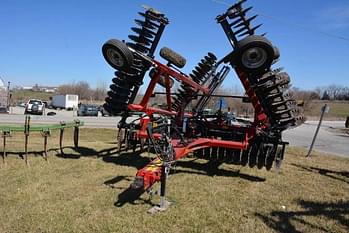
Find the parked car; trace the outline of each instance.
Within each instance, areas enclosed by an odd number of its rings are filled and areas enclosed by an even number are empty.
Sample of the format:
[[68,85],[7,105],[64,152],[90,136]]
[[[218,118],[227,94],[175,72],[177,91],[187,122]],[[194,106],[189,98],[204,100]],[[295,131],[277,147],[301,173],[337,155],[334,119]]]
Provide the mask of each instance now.
[[49,106],[47,101],[42,101],[46,109],[48,106]]
[[0,113],[9,113],[9,108],[8,110],[7,106],[0,106]]
[[77,114],[77,116],[98,116],[98,111],[99,111],[98,107],[93,105],[89,105],[81,104],[78,109]]
[[43,115],[44,113],[45,107],[44,103],[40,100],[36,99],[31,99],[26,103],[25,107],[25,111],[24,114],[36,114]]

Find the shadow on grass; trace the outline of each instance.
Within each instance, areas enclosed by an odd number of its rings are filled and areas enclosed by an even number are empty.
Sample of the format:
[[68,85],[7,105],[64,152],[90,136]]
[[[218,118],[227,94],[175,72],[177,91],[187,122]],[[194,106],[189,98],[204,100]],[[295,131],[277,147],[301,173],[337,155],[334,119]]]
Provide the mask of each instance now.
[[118,207],[122,207],[127,203],[132,205],[147,204],[152,205],[150,199],[145,199],[141,198],[141,196],[145,191],[141,188],[142,189],[137,189],[127,188],[127,189],[120,193],[117,198],[116,203],[115,201],[114,206]]
[[[6,153],[6,157],[7,157],[12,155],[17,156],[22,159],[24,159],[25,155],[25,152],[19,152],[7,151]],[[28,156],[33,155],[36,157],[44,157],[44,151],[28,151]],[[48,150],[48,152],[50,151],[54,151],[57,149],[52,149]],[[2,157],[2,154],[1,155]]]
[[[73,153],[63,153],[65,154],[58,153],[56,156],[60,158],[71,159],[78,159],[82,157],[94,157],[101,158],[105,162],[123,166],[134,167],[137,169],[141,169],[145,166],[151,161],[149,157],[140,156],[145,150],[129,151],[123,151],[119,154],[116,147],[109,148],[98,151],[94,149],[86,147],[81,147],[77,148],[73,147],[64,147],[65,150],[69,149],[73,151]],[[265,178],[250,175],[241,173],[238,171],[227,170],[219,168],[222,162],[213,160],[208,160],[208,162],[203,164],[196,162],[196,159],[188,161],[182,161],[180,160],[176,162],[176,166],[181,169],[176,169],[176,173],[181,173],[196,174],[212,176],[217,175],[215,176],[238,177],[249,181],[256,182],[261,182],[265,181]],[[185,168],[193,169],[191,170],[185,170]]]
[[349,184],[349,172],[347,171],[338,171],[330,170],[325,168],[321,168],[310,166],[305,166],[297,164],[290,164],[305,171],[316,173],[333,179],[341,181]]
[[[89,147],[84,147],[80,146],[76,148],[77,147],[71,146],[67,146],[63,148],[63,153],[58,149],[51,149],[59,152],[55,155],[60,158],[71,159],[78,159],[82,157],[105,157],[112,156],[118,154],[117,149],[116,147],[107,148],[99,151]],[[72,153],[68,153],[64,152],[65,149],[65,151],[69,150],[73,152]]]
[[[128,151],[124,151],[118,155],[117,151],[117,147],[113,147],[105,149],[98,151],[94,149],[86,147],[81,147],[77,148],[73,147],[64,147],[64,149],[69,149],[75,152],[73,153],[63,153],[65,154],[58,153],[57,157],[69,159],[78,159],[81,157],[101,157],[104,162],[111,163],[118,165],[124,166],[135,167],[136,169],[140,169],[147,165],[151,161],[148,157],[140,156],[145,150]],[[196,159],[188,161],[177,161],[176,164],[180,169],[176,169],[176,173],[198,174],[212,176],[217,175],[215,176],[238,177],[249,181],[256,182],[261,182],[265,181],[265,178],[250,175],[241,173],[238,171],[227,170],[219,168],[222,162],[213,160],[208,160],[208,162],[204,164],[196,162]],[[185,168],[189,168],[197,171],[184,170]]]
[[116,147],[109,148],[98,151],[92,148],[86,147],[77,147],[79,148],[71,147],[64,147],[63,149],[67,151],[67,149],[72,151],[72,153],[63,153],[63,154],[59,151],[56,155],[57,157],[67,159],[78,159],[82,157],[91,157],[102,158],[103,161],[109,163],[113,163],[117,165],[127,166],[134,167],[139,169],[145,165],[150,162],[149,158],[142,157],[141,154],[144,152],[140,150],[134,152],[120,151],[123,152],[119,154]]
[[[298,200],[297,204],[305,210],[298,211],[273,211],[266,215],[258,213],[254,214],[263,221],[267,225],[274,230],[278,232],[292,233],[293,232],[304,232],[304,226],[309,230],[306,231],[317,232],[330,232],[330,229],[326,229],[326,228],[315,223],[315,224],[308,221],[305,219],[317,217],[324,219],[334,221],[338,227],[343,228],[347,231],[349,231],[349,223],[348,219],[349,209],[349,201],[327,202],[318,202],[312,201]],[[297,226],[301,227],[302,230],[297,229]]]
[[[144,150],[128,151],[124,151],[119,154],[116,147],[105,149],[98,151],[94,149],[86,147],[81,147],[77,148],[71,147],[65,147],[64,150],[72,150],[74,153],[63,153],[65,154],[58,153],[57,157],[68,159],[78,159],[82,157],[94,157],[101,158],[104,162],[124,166],[133,167],[138,170],[146,166],[151,161],[149,157],[141,156]],[[194,160],[188,161],[177,161],[176,164],[181,169],[176,169],[176,173],[201,174],[199,175],[237,177],[253,182],[262,182],[266,180],[264,178],[253,176],[236,171],[221,169],[218,167],[223,163],[211,160],[204,164],[198,163]],[[144,192],[144,190],[133,189],[128,188],[119,194],[114,205],[117,207],[121,207],[128,203],[134,205],[144,203],[150,203],[150,200],[143,199],[140,197]],[[131,181],[134,179],[127,176],[117,176],[104,182],[104,184],[112,188],[118,188],[114,185],[123,180]],[[190,168],[192,170],[186,170],[186,168]],[[136,200],[140,201],[142,202],[136,202]]]
[[116,184],[122,181],[123,180],[132,181],[131,177],[130,179],[129,176],[117,176],[115,177],[110,179],[104,182],[104,184],[112,188],[116,188],[115,184]]
[[66,146],[68,147],[62,147],[63,151],[69,149],[75,152],[76,153],[61,153],[61,151],[58,152],[58,154],[56,154],[57,157],[67,159],[78,159],[81,157],[89,157],[98,156],[98,151],[95,150],[95,149],[87,147],[81,147],[81,146],[77,148],[70,146]]
[[137,168],[135,169],[140,169],[145,166],[151,161],[149,158],[141,156],[141,154],[145,151],[139,150],[138,150],[134,152],[126,152],[119,154],[121,155],[116,154],[112,154],[104,156],[102,158],[103,161],[109,163],[113,163],[117,165],[127,166],[131,166]]
[[[122,189],[123,191],[119,194],[118,195],[117,199],[114,204],[114,206],[119,207],[123,207],[126,203],[134,205],[148,203],[150,203],[150,200],[146,200],[141,198],[141,196],[144,192],[144,190],[142,189],[136,189],[126,188],[117,187],[116,184],[124,180],[129,181],[129,182],[133,181],[133,177],[129,176],[117,176],[115,177],[110,179],[104,182],[104,184],[111,188],[116,189]],[[136,201],[141,201],[137,204]]]
[[[195,174],[213,176],[237,177],[253,182],[263,182],[267,179],[260,177],[254,176],[242,173],[241,174],[239,170],[236,171],[221,169],[218,167],[223,163],[221,162],[212,160],[208,160],[207,163],[199,163],[194,160],[196,159],[189,161],[177,161],[176,164],[180,169],[176,169],[176,173],[184,173]],[[196,171],[184,170],[180,168],[188,168],[193,169],[198,171]]]
[[124,180],[129,181],[133,181],[133,177],[129,176],[117,176],[115,177],[110,179],[104,182],[104,184],[114,189],[123,189],[123,191],[122,192],[118,194],[117,198],[114,204],[114,206],[118,207],[122,207],[127,203],[133,205],[141,204],[148,203],[146,204],[151,204],[151,203],[150,199],[142,199],[141,196],[145,191],[141,188],[142,189],[131,189],[130,187],[125,189],[124,188],[120,188],[114,185]]

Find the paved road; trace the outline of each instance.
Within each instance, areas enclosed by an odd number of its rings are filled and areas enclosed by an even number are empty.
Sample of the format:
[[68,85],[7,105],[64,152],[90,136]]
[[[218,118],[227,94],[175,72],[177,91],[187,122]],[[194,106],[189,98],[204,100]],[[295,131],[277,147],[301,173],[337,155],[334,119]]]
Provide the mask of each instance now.
[[[101,128],[115,128],[121,117],[103,117],[100,115],[97,117],[77,117],[76,111],[57,110],[51,109],[45,109],[46,114],[49,112],[55,112],[57,115],[51,116],[31,115],[31,122],[34,124],[54,124],[58,123],[62,121],[69,122],[75,119],[79,119],[84,121],[86,127]],[[11,107],[11,114],[0,114],[0,124],[24,124],[25,120],[24,109],[23,107]]]
[[[47,116],[31,115],[31,123],[34,124],[54,124],[58,123],[62,121],[69,122],[74,120],[75,119],[79,119],[83,121],[84,121],[86,127],[101,128],[112,128],[116,127],[117,124],[120,119],[120,117],[101,117],[103,116],[95,117],[81,117],[73,116],[73,113],[69,116],[63,115],[58,115],[58,114],[54,116]],[[0,124],[24,124],[25,120],[25,115],[9,114],[10,115],[5,114],[1,114],[0,117]]]
[[[349,158],[349,134],[341,133],[338,129],[344,128],[344,121],[324,121],[320,129],[313,149],[319,151],[337,155]],[[307,122],[296,128],[288,130],[284,132],[284,140],[290,142],[290,145],[302,147],[308,150],[312,141],[314,135],[317,127],[318,121],[307,121]]]
[[[349,134],[344,134],[334,129],[339,129],[344,127],[344,122],[340,121],[324,121],[322,126],[319,132],[317,140],[314,147],[314,150],[325,152],[349,158]],[[302,147],[308,149],[310,145],[317,126],[317,121],[309,121],[304,124],[296,128],[288,130],[284,132],[284,140],[290,142],[290,145]],[[57,111],[57,115],[53,116],[32,116],[32,123],[51,124],[58,123],[61,121],[71,121],[78,118],[74,114],[73,112],[61,111]],[[79,117],[79,119],[84,120],[86,127],[109,128],[115,128],[120,117],[104,117],[100,116],[98,117]],[[21,114],[24,108],[20,109],[17,108],[13,110],[13,114],[5,115],[7,114],[0,115],[0,124],[24,124],[25,115]]]

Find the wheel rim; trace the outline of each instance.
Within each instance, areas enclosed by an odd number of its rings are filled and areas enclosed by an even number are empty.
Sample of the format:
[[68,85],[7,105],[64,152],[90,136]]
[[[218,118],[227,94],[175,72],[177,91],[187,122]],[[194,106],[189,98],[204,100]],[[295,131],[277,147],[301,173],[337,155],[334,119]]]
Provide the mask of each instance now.
[[254,47],[246,50],[242,55],[242,64],[246,67],[250,69],[256,69],[264,65],[266,62],[268,58],[267,52],[262,48],[258,47]]
[[118,50],[112,48],[108,48],[106,52],[106,54],[111,63],[118,67],[123,67],[125,63],[124,60],[123,56],[121,54]]

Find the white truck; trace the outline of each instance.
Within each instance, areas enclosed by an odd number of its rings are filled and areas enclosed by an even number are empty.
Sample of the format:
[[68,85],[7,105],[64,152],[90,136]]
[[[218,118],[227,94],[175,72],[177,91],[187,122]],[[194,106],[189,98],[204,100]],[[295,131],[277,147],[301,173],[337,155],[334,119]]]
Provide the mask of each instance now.
[[78,108],[78,95],[68,94],[66,95],[56,95],[52,97],[52,101],[51,104],[53,108],[60,108],[64,109],[71,110]]

